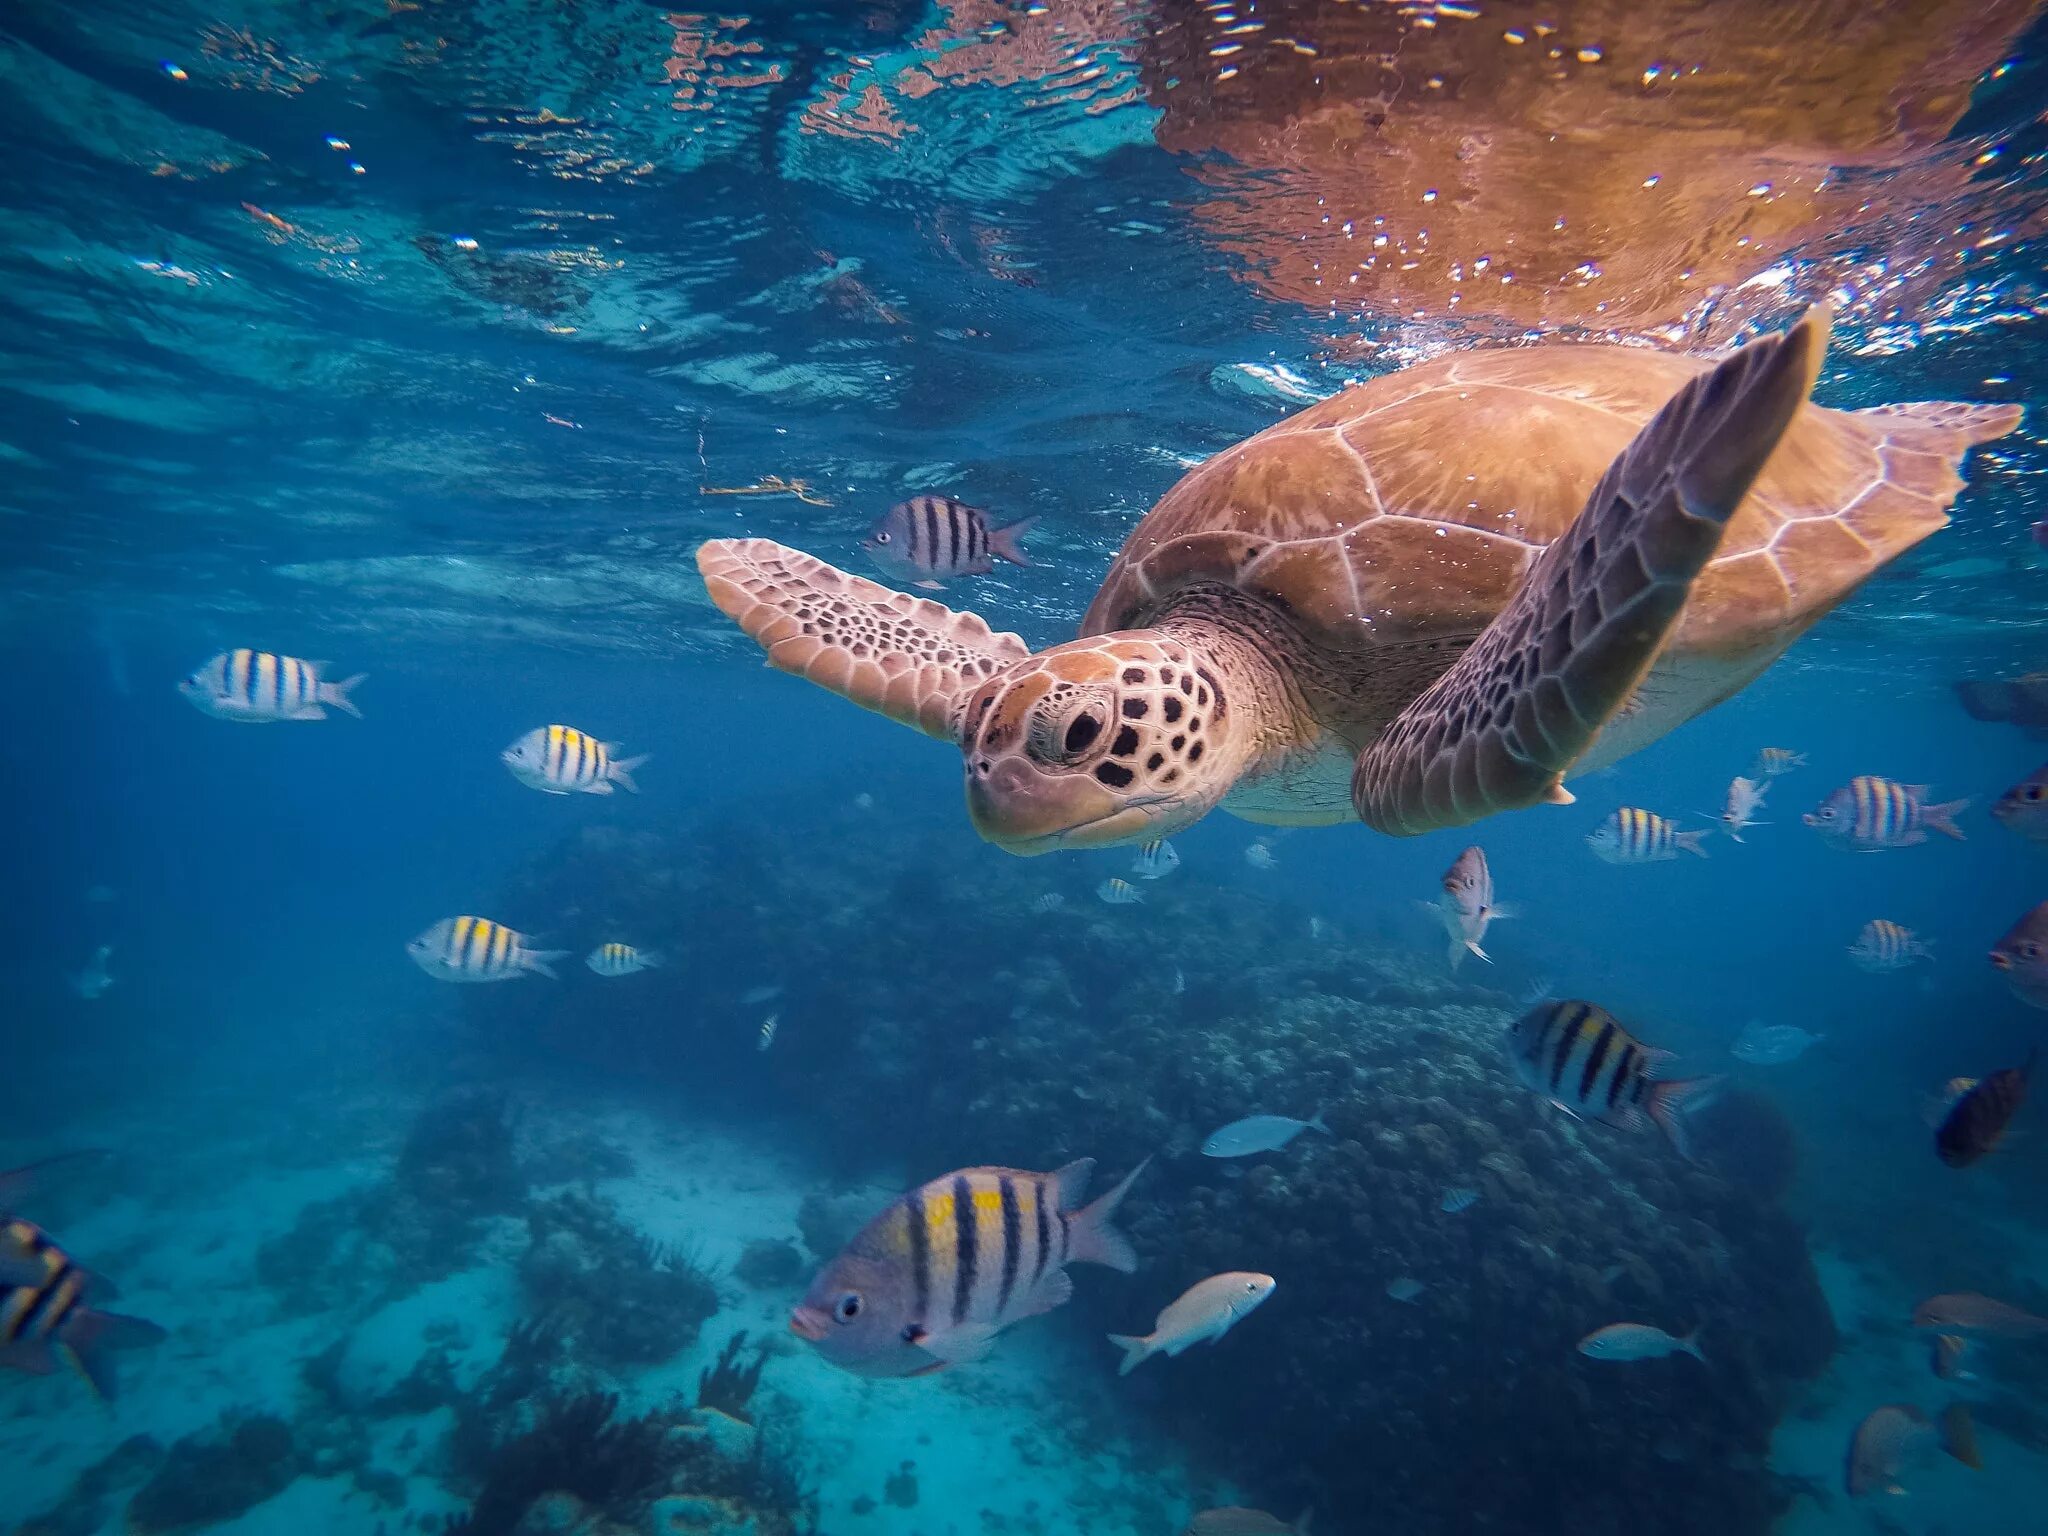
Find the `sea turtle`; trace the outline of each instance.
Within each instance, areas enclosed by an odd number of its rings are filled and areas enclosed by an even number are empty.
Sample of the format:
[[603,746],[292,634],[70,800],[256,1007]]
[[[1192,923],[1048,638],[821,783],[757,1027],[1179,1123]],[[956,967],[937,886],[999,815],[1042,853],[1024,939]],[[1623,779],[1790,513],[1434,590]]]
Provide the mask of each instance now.
[[1175,484],[1131,533],[1072,641],[1037,652],[976,616],[891,590],[765,539],[715,540],[697,552],[710,597],[784,669],[963,748],[969,814],[983,837],[1018,854],[1145,840],[1176,832],[1218,805],[1251,821],[1297,826],[1359,818],[1385,833],[1412,834],[1539,802],[1569,803],[1561,777],[1618,759],[1738,691],[1872,572],[1944,524],[1968,447],[2012,431],[2022,412],[2010,404],[1919,403],[1843,412],[1806,403],[1826,348],[1828,314],[1820,310],[1716,363],[1621,345],[1557,343],[1459,353],[1373,380],[1313,406],[1207,461]]

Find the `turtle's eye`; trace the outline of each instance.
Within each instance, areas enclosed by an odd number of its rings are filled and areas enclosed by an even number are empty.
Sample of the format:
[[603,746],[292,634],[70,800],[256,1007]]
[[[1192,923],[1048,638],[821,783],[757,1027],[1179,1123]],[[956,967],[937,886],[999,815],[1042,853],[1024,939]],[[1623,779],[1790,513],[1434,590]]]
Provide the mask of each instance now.
[[1100,714],[1092,709],[1084,709],[1067,722],[1062,739],[1062,752],[1070,759],[1077,759],[1091,747],[1100,735],[1104,722]]

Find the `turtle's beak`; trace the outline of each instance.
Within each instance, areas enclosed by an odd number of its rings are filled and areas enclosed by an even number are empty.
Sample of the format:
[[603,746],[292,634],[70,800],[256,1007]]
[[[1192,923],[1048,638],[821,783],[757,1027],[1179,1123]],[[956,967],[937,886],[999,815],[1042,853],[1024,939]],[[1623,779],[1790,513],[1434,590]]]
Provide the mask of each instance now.
[[1149,836],[1151,818],[1143,807],[1111,793],[1085,774],[1070,772],[1049,773],[1018,755],[986,763],[970,757],[965,778],[968,813],[977,832],[986,840],[1015,855],[1030,856],[1065,849],[1109,846]]

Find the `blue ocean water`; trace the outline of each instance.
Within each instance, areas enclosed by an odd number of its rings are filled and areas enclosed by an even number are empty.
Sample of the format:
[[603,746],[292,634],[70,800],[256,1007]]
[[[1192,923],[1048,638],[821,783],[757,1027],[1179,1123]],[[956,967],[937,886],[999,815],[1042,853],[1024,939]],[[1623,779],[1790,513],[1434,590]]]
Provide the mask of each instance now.
[[[0,1214],[21,1219],[1,1257],[0,1532],[700,1533],[1153,1533],[1438,1531],[2031,1532],[2048,1489],[2048,1353],[2026,1335],[1973,1339],[1960,1377],[1935,1374],[1914,1304],[1961,1291],[2048,1315],[2040,1104],[1971,1168],[1934,1156],[1944,1085],[2026,1062],[2043,1024],[1986,953],[2048,890],[2042,849],[1986,812],[2046,755],[2037,727],[1971,718],[1954,687],[2045,665],[2043,228],[2048,36],[2030,0],[1892,7],[1827,0],[1609,4],[895,0],[696,14],[618,0],[338,0],[319,6],[24,2],[0,13],[0,633],[11,689],[1,1172]],[[1409,838],[1207,816],[1173,835],[1179,869],[1137,881],[1131,845],[1017,859],[975,835],[955,751],[775,671],[708,598],[693,556],[706,539],[767,538],[896,587],[859,541],[892,502],[930,492],[1022,519],[1033,560],[921,592],[1042,647],[1070,638],[1125,537],[1193,466],[1345,387],[1469,350],[1602,340],[1707,355],[1784,330],[1816,302],[1835,314],[1819,403],[2015,402],[2023,424],[1969,454],[1951,523],[1876,573],[1747,689],[1547,804]],[[814,1275],[902,1193],[969,1166],[1044,1172],[1094,1157],[1097,1193],[1150,1157],[1120,1212],[1138,1270],[1076,1265],[1074,1301],[1005,1329],[988,1357],[907,1381],[849,1372],[788,1325]],[[1557,997],[1597,1002],[1682,1075],[1725,1075],[1689,1163],[1661,1135],[1566,1118],[1514,1075],[1514,1020]],[[193,709],[178,683],[239,646],[366,674],[346,715],[249,730]],[[1601,863],[1584,838],[1621,805],[1704,828],[1765,745],[1803,752],[1744,837],[1640,867]],[[1845,855],[1799,819],[1859,773],[1968,799],[1956,841]],[[1274,1294],[1221,1338],[1118,1377],[1114,1349],[1198,1280],[1226,1270],[1270,1273]],[[484,915],[565,954],[556,976],[450,986],[407,958],[413,937],[456,914]],[[1895,1497],[1843,1485],[1857,1425],[1885,1403],[1970,1410],[1981,1466],[1910,1445]],[[551,721],[646,755],[636,793],[539,795],[496,757]],[[1436,904],[1446,866],[1476,841],[1511,912],[1454,971]],[[96,1392],[56,1324],[70,1307],[143,1319]],[[1704,1359],[1590,1360],[1576,1344],[1616,1321],[1698,1335]],[[1243,1160],[1198,1151],[1229,1120],[1322,1114],[1328,1128]],[[1932,957],[1872,974],[1846,953],[1871,918],[1910,927]],[[1797,1060],[1760,1066],[1730,1051],[1752,1022],[1820,1036]],[[660,955],[659,968],[601,978],[582,959],[607,940]],[[1455,427],[1429,446],[1451,464],[1499,449]],[[997,1212],[967,1242],[1015,1246]]]

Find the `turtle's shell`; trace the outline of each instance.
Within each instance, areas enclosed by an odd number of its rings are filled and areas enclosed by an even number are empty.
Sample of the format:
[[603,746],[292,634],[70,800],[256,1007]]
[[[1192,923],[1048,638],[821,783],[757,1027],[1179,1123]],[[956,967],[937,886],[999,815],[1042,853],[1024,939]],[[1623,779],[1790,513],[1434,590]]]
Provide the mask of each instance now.
[[[1339,665],[1389,647],[1470,639],[1502,609],[1539,552],[1577,517],[1602,473],[1661,405],[1708,362],[1628,346],[1559,343],[1458,354],[1376,379],[1309,408],[1211,459],[1182,478],[1134,529],[1083,621],[1083,635],[1148,625],[1188,586],[1221,584],[1273,605]],[[1992,407],[1913,405],[1847,412],[1808,405],[1794,423],[1727,531],[1720,553],[1698,582],[1665,654],[1768,659],[1879,567],[1941,526],[1961,480],[1954,467],[1967,444],[2010,428],[2015,409],[1986,431]]]

